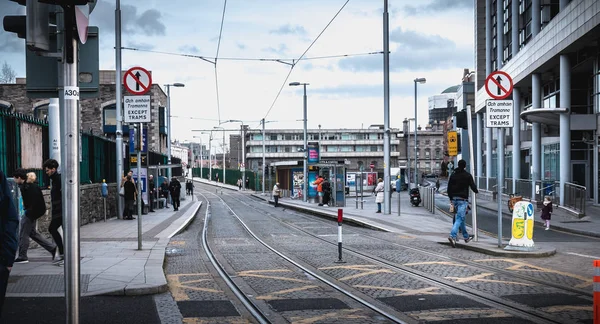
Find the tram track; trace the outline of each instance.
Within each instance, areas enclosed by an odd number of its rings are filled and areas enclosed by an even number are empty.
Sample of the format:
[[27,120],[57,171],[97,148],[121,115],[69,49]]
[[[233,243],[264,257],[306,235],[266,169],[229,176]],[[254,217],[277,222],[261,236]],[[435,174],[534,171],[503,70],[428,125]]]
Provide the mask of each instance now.
[[[450,282],[446,280],[437,278],[426,273],[397,264],[391,261],[369,255],[365,252],[351,248],[345,247],[345,251],[374,263],[444,288],[450,291],[467,296],[483,303],[505,311],[516,316],[527,319],[534,319],[537,321],[545,323],[564,323],[564,320],[553,316],[530,307],[483,292],[478,291]],[[522,275],[492,266],[485,265],[466,260],[464,260],[401,244],[373,236],[368,237],[394,246],[412,250],[416,252],[440,258],[470,266],[479,269],[491,270],[495,272],[517,277],[523,280],[533,281],[542,285],[551,286],[555,288],[588,297],[592,294],[581,289],[566,286],[537,279]],[[337,244],[305,230],[302,228],[284,221],[236,197],[236,195],[228,194],[226,195],[274,219],[287,226],[314,238],[332,245]],[[235,211],[225,202],[223,198],[219,197],[227,206],[235,215]],[[314,222],[315,217],[302,216]],[[250,233],[250,229],[245,224],[244,226]],[[331,224],[323,220],[318,220],[321,222]],[[244,223],[237,215],[240,222]]]

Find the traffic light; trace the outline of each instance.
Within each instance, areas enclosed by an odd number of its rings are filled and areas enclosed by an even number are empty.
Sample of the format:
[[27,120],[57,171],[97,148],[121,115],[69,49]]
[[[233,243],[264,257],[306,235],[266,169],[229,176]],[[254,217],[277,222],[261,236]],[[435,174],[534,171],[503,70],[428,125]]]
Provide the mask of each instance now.
[[3,26],[5,31],[9,32],[16,33],[17,37],[26,39],[26,45],[30,50],[39,51],[48,51],[50,47],[49,5],[35,0],[9,0],[26,6],[26,15],[14,16],[5,16],[3,20]]
[[464,110],[457,112],[453,114],[456,118],[456,127],[458,128],[467,129],[468,127],[466,110],[462,109]]

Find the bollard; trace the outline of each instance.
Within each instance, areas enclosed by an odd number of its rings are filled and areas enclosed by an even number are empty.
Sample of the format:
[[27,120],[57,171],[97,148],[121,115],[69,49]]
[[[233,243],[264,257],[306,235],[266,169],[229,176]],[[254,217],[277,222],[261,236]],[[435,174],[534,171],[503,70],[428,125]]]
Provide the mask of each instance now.
[[104,213],[104,222],[106,222],[107,215],[106,204],[106,199],[105,197],[101,198],[103,199]]
[[343,215],[343,211],[340,207],[340,209],[338,209],[338,217],[337,222],[338,220],[338,260],[334,262],[336,263],[345,263],[345,261],[343,261],[342,254],[342,229]]
[[593,291],[593,324],[600,324],[600,260],[594,260],[594,264]]

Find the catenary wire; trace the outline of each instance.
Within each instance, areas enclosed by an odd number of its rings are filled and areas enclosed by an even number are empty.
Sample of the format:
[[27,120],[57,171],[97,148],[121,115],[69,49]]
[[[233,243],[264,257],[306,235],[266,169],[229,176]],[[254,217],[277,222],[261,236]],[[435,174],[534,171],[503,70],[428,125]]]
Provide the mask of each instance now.
[[219,91],[218,74],[217,65],[220,47],[220,43],[222,38],[222,34],[223,28],[226,9],[227,4],[227,0],[224,0],[224,4],[222,13],[222,17],[219,34],[217,48],[214,63],[215,82],[216,94],[216,100],[217,104],[218,116],[219,123],[221,123],[220,112],[220,102]]

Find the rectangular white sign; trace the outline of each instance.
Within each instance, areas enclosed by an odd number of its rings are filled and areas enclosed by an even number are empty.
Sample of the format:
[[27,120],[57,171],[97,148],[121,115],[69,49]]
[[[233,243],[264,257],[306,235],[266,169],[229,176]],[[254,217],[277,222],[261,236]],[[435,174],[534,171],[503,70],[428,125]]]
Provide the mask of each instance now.
[[124,121],[127,123],[142,123],[151,122],[151,99],[149,95],[145,95],[141,96],[125,96],[123,101],[124,105]]
[[508,128],[513,127],[513,120],[514,118],[513,113],[513,109],[514,109],[512,100],[486,100],[486,127],[491,128]]

